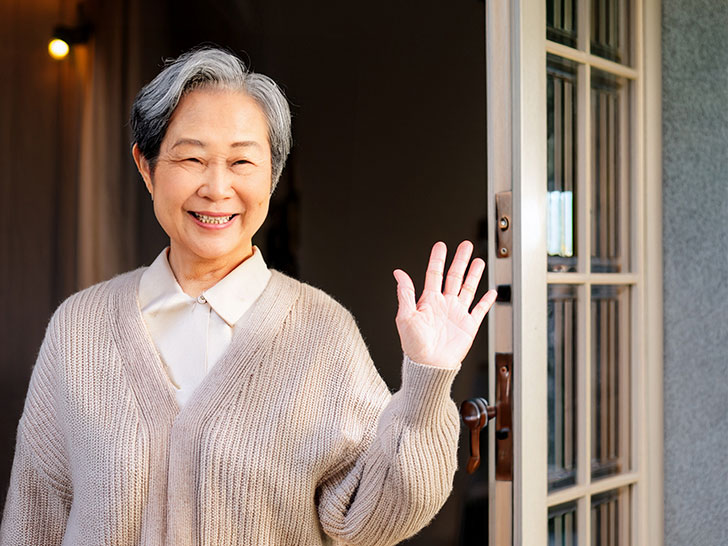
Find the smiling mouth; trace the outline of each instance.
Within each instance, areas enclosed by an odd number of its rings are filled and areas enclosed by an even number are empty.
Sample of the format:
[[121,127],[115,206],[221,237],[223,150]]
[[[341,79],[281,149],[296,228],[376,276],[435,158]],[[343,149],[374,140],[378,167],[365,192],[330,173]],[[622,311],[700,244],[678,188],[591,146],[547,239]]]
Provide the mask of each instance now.
[[210,216],[198,213],[193,211],[189,211],[191,215],[195,217],[199,221],[206,224],[213,224],[218,225],[227,223],[233,219],[238,213],[234,213],[226,216]]

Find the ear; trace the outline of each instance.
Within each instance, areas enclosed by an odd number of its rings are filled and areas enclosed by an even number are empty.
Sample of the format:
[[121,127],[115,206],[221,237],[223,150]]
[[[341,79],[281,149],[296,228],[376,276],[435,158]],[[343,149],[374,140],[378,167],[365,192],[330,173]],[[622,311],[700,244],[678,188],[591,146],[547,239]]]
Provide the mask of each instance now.
[[149,163],[140,150],[137,144],[135,143],[132,149],[132,154],[137,167],[149,192],[153,197],[153,187],[151,169]]

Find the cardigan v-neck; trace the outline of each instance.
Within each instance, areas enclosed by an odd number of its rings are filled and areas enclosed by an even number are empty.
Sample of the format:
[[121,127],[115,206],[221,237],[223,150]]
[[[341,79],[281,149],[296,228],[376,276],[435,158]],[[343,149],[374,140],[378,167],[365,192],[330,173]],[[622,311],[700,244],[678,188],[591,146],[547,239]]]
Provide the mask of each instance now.
[[235,335],[229,349],[181,411],[144,323],[136,298],[141,270],[137,270],[80,292],[63,303],[51,320],[33,373],[18,433],[15,457],[0,535],[0,545],[149,546],[315,546],[350,543],[375,546],[396,544],[427,524],[448,496],[455,468],[459,420],[448,390],[457,371],[423,366],[404,358],[402,388],[392,396],[373,365],[351,314],[321,291],[274,272],[264,292],[249,310],[250,319]]
[[226,351],[232,341],[235,327],[264,290],[271,276],[260,250],[254,246],[253,254],[214,285],[195,298],[185,293],[178,282],[168,260],[168,247],[163,250],[141,276],[138,289],[138,299],[145,325],[165,367],[166,372],[175,388],[174,392],[178,405],[183,407],[197,387]]
[[[217,395],[225,393],[220,382],[232,375],[243,373],[250,360],[251,353],[262,344],[271,339],[282,325],[283,320],[298,296],[297,283],[291,279],[273,270],[268,286],[248,310],[255,320],[246,321],[234,330],[232,342],[217,364],[197,388],[187,404],[201,404],[197,399]],[[121,354],[126,356],[126,362],[138,400],[145,399],[154,393],[144,392],[151,388],[146,374],[151,373],[158,396],[151,396],[152,400],[166,399],[164,404],[154,406],[149,414],[157,418],[159,412],[174,412],[170,415],[173,419],[188,407],[179,408],[174,395],[174,388],[165,371],[165,364],[160,357],[143,319],[137,296],[142,270],[137,270],[136,274],[129,276],[128,283],[116,296],[115,304],[119,310],[113,325],[117,327]]]

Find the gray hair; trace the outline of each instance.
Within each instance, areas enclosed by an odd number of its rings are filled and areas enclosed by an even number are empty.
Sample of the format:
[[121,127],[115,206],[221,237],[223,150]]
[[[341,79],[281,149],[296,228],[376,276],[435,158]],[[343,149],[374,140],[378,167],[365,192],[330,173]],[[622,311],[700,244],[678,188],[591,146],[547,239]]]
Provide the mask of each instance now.
[[163,70],[137,94],[132,107],[130,121],[133,141],[153,169],[159,156],[161,144],[165,135],[172,115],[184,95],[195,89],[208,88],[222,88],[244,92],[258,103],[267,121],[272,167],[272,192],[279,179],[292,145],[290,109],[285,96],[276,83],[269,77],[249,71],[243,61],[231,53],[214,47],[204,47],[191,50],[172,60],[168,60]]

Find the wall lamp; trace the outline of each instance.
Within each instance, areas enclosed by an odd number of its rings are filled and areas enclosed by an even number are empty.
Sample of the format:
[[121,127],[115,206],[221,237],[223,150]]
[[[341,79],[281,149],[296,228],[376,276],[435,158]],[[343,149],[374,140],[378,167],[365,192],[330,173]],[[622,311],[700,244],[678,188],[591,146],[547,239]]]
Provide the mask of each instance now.
[[92,28],[90,24],[84,24],[75,26],[56,26],[48,45],[48,50],[51,57],[57,60],[62,60],[68,55],[71,46],[79,44],[87,43],[91,35]]

